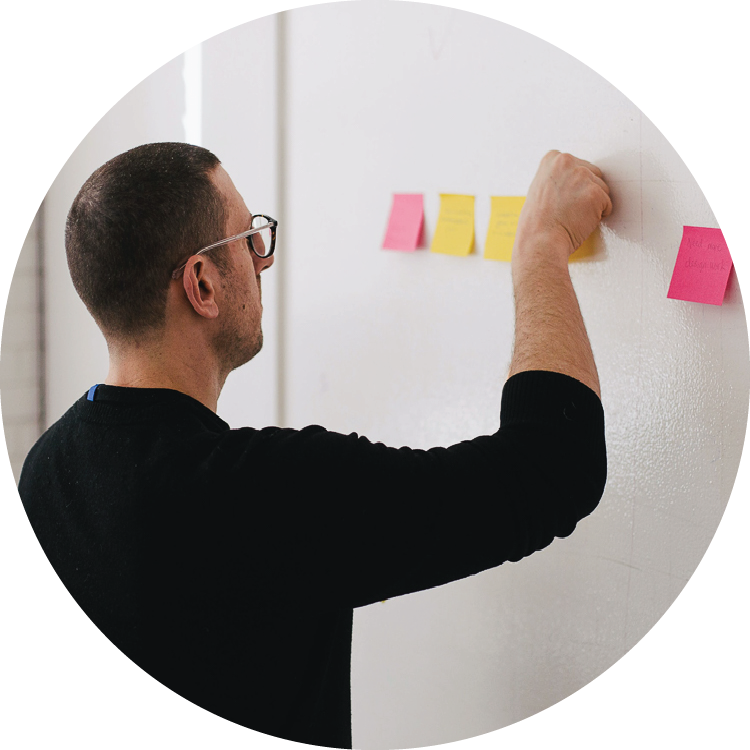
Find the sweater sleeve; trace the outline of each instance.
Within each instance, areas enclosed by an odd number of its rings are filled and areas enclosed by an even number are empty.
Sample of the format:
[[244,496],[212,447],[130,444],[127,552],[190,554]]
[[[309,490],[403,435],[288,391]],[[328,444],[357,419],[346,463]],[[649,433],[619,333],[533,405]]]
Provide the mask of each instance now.
[[578,522],[596,508],[607,480],[603,406],[594,392],[573,378],[554,372],[533,371],[516,374],[505,383],[502,397],[500,427],[496,433],[429,450],[389,447],[355,434],[344,435],[313,426],[300,430],[271,428],[261,431],[233,431],[231,443],[243,446],[239,453],[229,449],[211,474],[228,476],[229,485],[219,495],[232,499],[221,516],[256,560],[251,578],[267,568],[275,580],[288,580],[290,588],[302,586],[313,595],[356,607],[453,581],[528,555],[573,532]]
[[595,393],[575,379],[554,372],[521,372],[508,380],[503,390],[500,428],[495,434],[464,441],[450,447],[425,450],[386,447],[354,434],[348,436],[312,428],[288,437],[292,455],[281,494],[302,498],[291,515],[302,527],[294,547],[330,586],[338,598],[355,607],[460,579],[508,561],[516,561],[573,532],[578,521],[593,511],[600,499],[607,479],[603,408]]

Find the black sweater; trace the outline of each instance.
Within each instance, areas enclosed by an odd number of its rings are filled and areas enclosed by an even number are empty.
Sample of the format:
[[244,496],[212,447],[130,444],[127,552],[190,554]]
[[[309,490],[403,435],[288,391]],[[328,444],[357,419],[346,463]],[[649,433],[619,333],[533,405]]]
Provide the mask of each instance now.
[[92,401],[85,395],[35,444],[24,466],[18,490],[42,547],[67,588],[88,616],[126,655],[163,684],[202,707],[236,723],[282,738],[333,747],[351,747],[350,668],[353,608],[452,581],[528,555],[573,531],[577,522],[596,507],[607,479],[603,411],[597,395],[576,380],[556,373],[527,372],[509,379],[502,392],[501,427],[496,434],[429,451],[387,447],[353,434],[344,436],[313,425],[300,430],[275,428],[234,430],[205,406],[178,391],[98,386]]

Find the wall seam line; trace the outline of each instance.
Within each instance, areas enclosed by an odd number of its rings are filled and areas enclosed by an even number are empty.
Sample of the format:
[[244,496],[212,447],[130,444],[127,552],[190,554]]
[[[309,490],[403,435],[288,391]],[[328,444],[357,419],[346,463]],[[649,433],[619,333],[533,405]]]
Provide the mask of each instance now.
[[39,436],[46,430],[47,412],[47,342],[46,319],[46,266],[45,259],[46,249],[45,245],[46,235],[45,231],[46,197],[38,209],[36,219],[36,292],[37,336],[36,361],[38,381],[37,418],[37,429]]
[[280,224],[279,239],[283,251],[277,261],[277,374],[276,407],[278,426],[287,427],[287,419],[286,336],[287,316],[286,294],[287,288],[286,259],[283,252],[287,197],[287,103],[286,12],[277,13],[276,36],[276,72],[277,78],[276,97],[277,136],[276,141],[277,197],[278,219]]

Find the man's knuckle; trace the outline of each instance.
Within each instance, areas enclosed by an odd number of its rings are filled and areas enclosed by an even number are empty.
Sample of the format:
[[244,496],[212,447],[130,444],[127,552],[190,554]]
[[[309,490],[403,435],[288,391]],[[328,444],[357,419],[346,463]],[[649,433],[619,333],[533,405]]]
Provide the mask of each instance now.
[[560,153],[558,160],[561,165],[566,168],[570,168],[574,167],[576,160],[571,154],[567,153]]

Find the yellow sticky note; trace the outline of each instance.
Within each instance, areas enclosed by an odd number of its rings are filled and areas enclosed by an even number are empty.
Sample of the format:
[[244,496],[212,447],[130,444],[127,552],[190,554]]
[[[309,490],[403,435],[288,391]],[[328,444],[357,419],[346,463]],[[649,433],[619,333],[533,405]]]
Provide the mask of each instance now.
[[459,256],[466,256],[472,252],[474,241],[474,196],[467,195],[441,194],[441,202],[437,225],[430,248],[431,252],[441,253]]
[[491,196],[491,215],[484,250],[484,258],[510,262],[516,232],[520,214],[525,200],[524,196],[497,197]]
[[570,257],[569,260],[573,262],[590,258],[591,257],[596,254],[595,237],[597,233],[595,230]]

